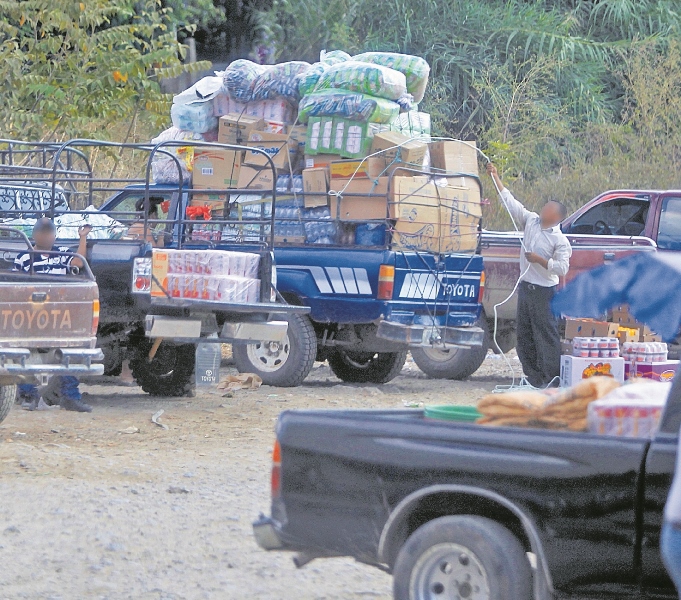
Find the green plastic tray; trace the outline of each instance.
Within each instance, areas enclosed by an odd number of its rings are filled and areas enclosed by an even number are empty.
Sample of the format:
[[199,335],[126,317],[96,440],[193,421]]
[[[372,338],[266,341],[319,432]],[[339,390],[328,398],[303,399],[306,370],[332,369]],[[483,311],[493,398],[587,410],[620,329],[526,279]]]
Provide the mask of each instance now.
[[437,405],[425,407],[424,416],[428,418],[452,421],[467,422],[473,422],[482,416],[474,406]]

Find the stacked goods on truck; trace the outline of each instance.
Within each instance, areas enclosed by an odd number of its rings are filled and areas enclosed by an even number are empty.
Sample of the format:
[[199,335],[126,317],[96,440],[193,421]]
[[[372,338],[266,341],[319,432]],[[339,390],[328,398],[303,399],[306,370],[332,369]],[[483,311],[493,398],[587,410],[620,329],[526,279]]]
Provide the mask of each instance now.
[[[154,158],[152,174],[156,183],[191,183],[191,197],[186,217],[198,220],[191,230],[193,239],[255,241],[273,232],[262,221],[271,217],[271,191],[276,190],[274,233],[277,243],[385,246],[390,243],[395,249],[444,253],[473,251],[477,248],[481,215],[481,200],[475,144],[468,142],[431,140],[431,116],[417,109],[427,87],[430,67],[421,57],[385,52],[369,52],[353,57],[341,51],[323,52],[315,65],[297,61],[267,66],[244,60],[233,61],[224,72],[205,78],[175,98],[171,114],[174,126],[152,141],[202,140],[241,147],[228,150],[217,147],[184,147],[179,143],[167,147]],[[220,217],[221,225],[205,222]]]

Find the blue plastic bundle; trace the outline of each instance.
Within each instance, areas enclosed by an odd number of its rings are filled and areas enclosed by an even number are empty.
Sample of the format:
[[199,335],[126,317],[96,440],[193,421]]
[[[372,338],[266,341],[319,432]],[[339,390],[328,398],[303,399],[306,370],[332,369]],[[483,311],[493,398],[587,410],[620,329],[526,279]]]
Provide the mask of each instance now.
[[312,116],[325,117],[340,117],[356,121],[378,123],[389,123],[396,119],[400,111],[400,106],[392,101],[359,93],[355,93],[345,90],[326,90],[303,96],[299,106],[299,121],[306,124],[308,120]]

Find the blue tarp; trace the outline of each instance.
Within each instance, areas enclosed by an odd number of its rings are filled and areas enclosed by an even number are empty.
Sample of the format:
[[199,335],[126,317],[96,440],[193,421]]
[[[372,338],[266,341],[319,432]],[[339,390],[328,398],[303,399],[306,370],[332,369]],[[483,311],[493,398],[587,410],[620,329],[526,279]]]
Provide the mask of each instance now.
[[598,319],[615,306],[627,304],[632,315],[639,321],[661,336],[666,341],[673,341],[681,329],[681,253],[671,252],[646,252],[631,256],[580,275],[555,296],[552,306],[555,315]]

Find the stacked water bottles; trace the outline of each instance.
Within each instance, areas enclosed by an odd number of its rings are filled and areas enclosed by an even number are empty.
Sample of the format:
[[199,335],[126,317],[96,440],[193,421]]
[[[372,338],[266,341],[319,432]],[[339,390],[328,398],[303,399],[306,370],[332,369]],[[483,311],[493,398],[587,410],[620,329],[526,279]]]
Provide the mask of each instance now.
[[649,364],[653,363],[666,362],[668,358],[668,347],[666,343],[658,342],[636,342],[632,343],[627,343],[623,344],[622,353],[624,359],[632,363],[638,363]]

